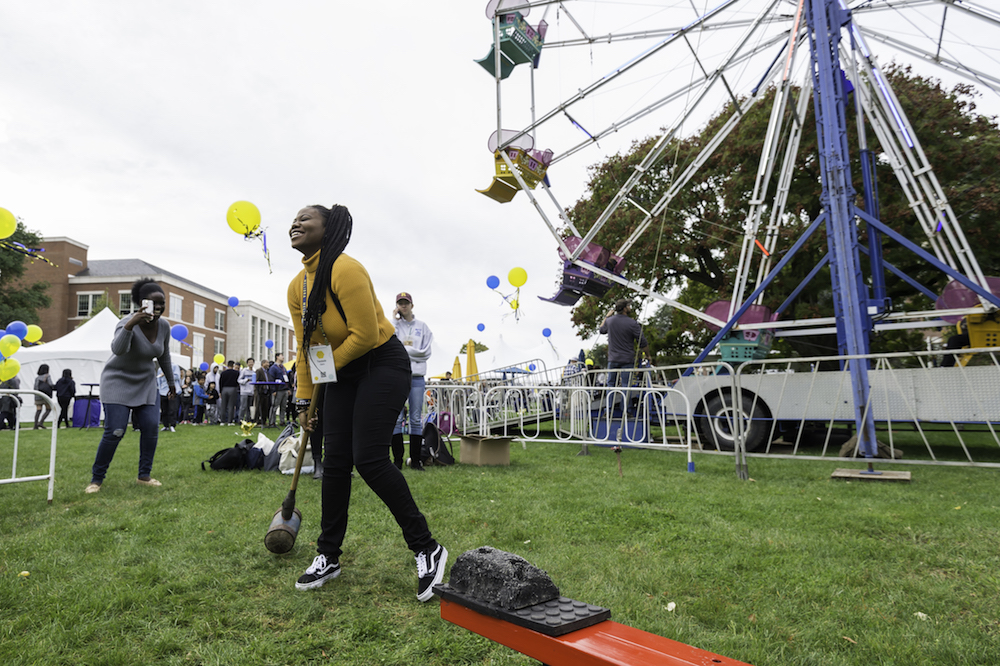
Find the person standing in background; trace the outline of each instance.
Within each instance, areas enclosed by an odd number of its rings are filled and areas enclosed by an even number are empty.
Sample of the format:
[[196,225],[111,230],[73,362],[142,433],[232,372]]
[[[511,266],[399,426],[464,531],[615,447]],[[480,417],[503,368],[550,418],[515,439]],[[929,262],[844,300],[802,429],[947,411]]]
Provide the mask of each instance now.
[[[410,359],[411,373],[410,389],[407,400],[409,413],[410,468],[422,472],[423,466],[421,451],[423,438],[422,413],[426,387],[425,378],[427,361],[431,355],[431,347],[433,335],[426,323],[416,319],[413,313],[413,303],[411,293],[401,291],[396,298],[396,307],[393,312],[396,337],[402,342]],[[403,432],[406,422],[405,409],[398,417],[392,440],[392,452],[395,466],[401,469],[403,461]]]
[[277,383],[270,387],[273,392],[271,396],[272,400],[267,421],[270,427],[276,427],[276,420],[283,427],[285,423],[285,405],[287,401],[289,388],[289,377],[287,369],[283,366],[284,358],[283,353],[278,353],[273,364],[268,369],[268,381]]
[[252,420],[251,409],[253,405],[254,391],[254,383],[256,376],[254,368],[255,359],[251,357],[247,359],[247,366],[241,369],[239,373],[238,379],[240,399],[239,416],[240,421],[245,422],[249,422]]
[[220,425],[234,424],[236,420],[239,404],[239,391],[240,387],[238,381],[239,373],[235,368],[235,362],[229,359],[226,369],[220,373],[218,385],[220,394],[219,412]]
[[72,371],[68,368],[63,370],[62,377],[55,383],[55,390],[58,403],[60,407],[60,413],[55,427],[58,428],[61,423],[65,422],[65,428],[72,428],[68,414],[70,403],[75,396],[75,383],[72,377]]

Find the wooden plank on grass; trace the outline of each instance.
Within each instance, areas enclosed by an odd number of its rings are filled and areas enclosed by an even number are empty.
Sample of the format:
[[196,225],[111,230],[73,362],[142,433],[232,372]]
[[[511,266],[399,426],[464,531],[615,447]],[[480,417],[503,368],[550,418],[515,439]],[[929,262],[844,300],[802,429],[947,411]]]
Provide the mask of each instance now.
[[835,470],[831,475],[831,479],[844,479],[874,481],[886,481],[911,482],[911,473],[899,471],[879,470],[875,473],[871,473],[865,470],[858,470],[841,468]]

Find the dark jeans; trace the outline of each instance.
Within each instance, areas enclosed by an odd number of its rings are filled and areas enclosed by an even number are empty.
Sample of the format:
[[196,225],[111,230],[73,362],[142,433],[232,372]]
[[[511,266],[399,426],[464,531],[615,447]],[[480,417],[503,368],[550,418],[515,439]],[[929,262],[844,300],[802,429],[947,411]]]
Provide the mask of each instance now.
[[410,367],[409,358],[401,342],[394,336],[384,344],[352,362],[339,371],[338,382],[326,384],[323,408],[324,455],[323,464],[321,534],[317,542],[317,551],[338,560],[346,532],[351,491],[351,471],[354,466],[361,477],[391,511],[410,550],[418,552],[436,545],[424,517],[417,507],[403,475],[390,461],[388,451],[395,421],[409,392],[410,384]]
[[99,484],[103,482],[118,445],[127,431],[130,413],[134,425],[140,429],[138,478],[150,476],[158,439],[159,399],[155,404],[132,407],[119,404],[104,404],[105,418],[104,432],[99,444],[92,471],[92,482]]
[[58,397],[57,400],[60,407],[60,413],[55,427],[58,428],[61,423],[65,422],[67,428],[72,427],[68,414],[69,407],[72,397]]
[[254,398],[255,416],[255,421],[262,427],[267,426],[267,420],[271,406],[271,394],[261,392],[257,392]]

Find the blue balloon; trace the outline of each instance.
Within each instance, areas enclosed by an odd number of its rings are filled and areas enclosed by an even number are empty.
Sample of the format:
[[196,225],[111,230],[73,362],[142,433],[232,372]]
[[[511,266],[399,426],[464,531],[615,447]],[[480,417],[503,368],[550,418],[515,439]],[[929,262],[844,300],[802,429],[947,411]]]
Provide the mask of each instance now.
[[179,341],[183,341],[188,335],[188,330],[186,326],[182,324],[176,324],[171,327],[171,337],[175,340]]
[[0,329],[0,337],[2,337],[6,334],[6,330],[1,328]]
[[239,301],[238,297],[234,296],[230,296],[232,297],[229,297],[228,302],[229,306],[234,307],[234,308],[239,305]]
[[529,366],[529,370],[533,372],[534,371],[536,370],[536,365],[534,364],[530,364]]
[[547,328],[544,328],[542,332],[543,336],[547,337],[551,336],[551,329]]
[[273,348],[274,344],[273,340],[267,339],[264,344],[267,349],[269,349]]
[[209,368],[209,364],[206,362],[202,362],[199,367],[199,369],[203,371],[207,371]]
[[6,327],[6,334],[11,334],[21,339],[22,341],[27,334],[27,325],[21,321],[13,321]]
[[484,331],[485,327],[485,326],[483,323],[479,323],[477,326],[477,330],[481,332]]
[[491,289],[496,289],[500,284],[500,279],[496,276],[489,276],[487,279],[487,286]]

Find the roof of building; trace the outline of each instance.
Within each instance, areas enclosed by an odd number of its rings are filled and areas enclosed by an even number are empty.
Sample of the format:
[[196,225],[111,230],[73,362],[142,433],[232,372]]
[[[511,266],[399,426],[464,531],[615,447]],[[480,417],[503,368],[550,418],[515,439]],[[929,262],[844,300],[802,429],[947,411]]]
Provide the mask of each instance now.
[[103,277],[107,278],[124,277],[134,278],[145,276],[161,275],[166,276],[185,284],[191,285],[216,296],[222,301],[227,301],[227,296],[205,286],[195,283],[188,279],[139,259],[117,259],[113,260],[89,260],[87,268],[76,273],[73,277],[79,278],[86,277]]

